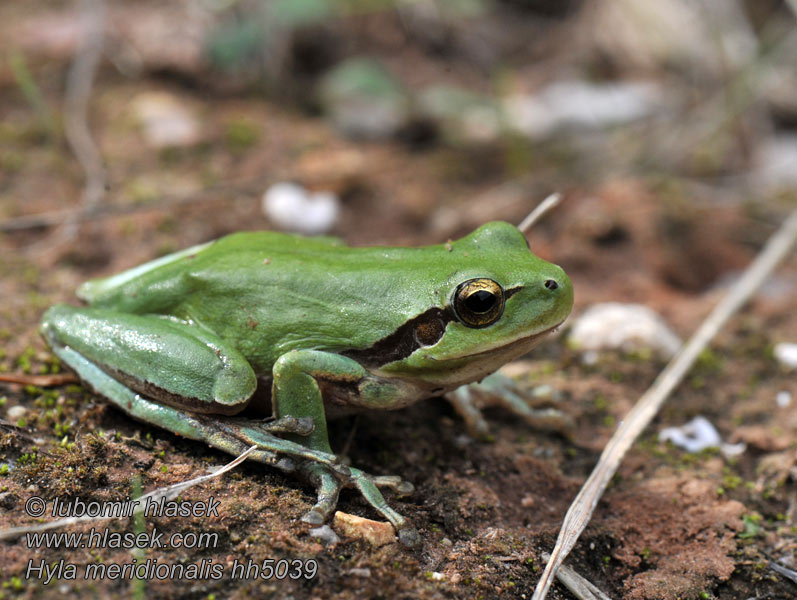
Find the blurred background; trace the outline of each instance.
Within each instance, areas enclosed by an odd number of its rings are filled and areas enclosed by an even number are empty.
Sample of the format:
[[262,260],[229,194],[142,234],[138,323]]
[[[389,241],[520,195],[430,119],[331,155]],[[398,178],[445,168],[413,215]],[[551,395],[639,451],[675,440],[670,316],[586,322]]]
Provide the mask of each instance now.
[[[657,364],[620,363],[594,372],[595,357],[578,357],[560,343],[541,348],[546,373],[565,371],[569,394],[580,429],[578,448],[555,449],[560,471],[584,475],[616,423],[674,348],[692,332],[797,202],[797,6],[795,0],[123,0],[2,0],[0,15],[0,371],[47,371],[52,360],[35,332],[42,311],[56,300],[74,302],[73,290],[80,283],[237,230],[279,229],[340,236],[352,245],[442,243],[492,219],[519,223],[548,193],[562,192],[563,202],[529,234],[532,251],[563,266],[576,286],[576,317],[596,302],[640,303],[655,311],[669,330],[652,328],[648,343],[662,350]],[[754,478],[762,454],[795,447],[797,412],[773,413],[776,392],[797,393],[788,365],[775,362],[773,347],[797,340],[795,260],[790,261],[760,292],[750,318],[741,319],[720,342],[719,363],[709,357],[675,421],[708,410],[727,433],[743,423],[786,428],[775,446],[760,430],[739,438],[760,452],[742,464],[740,476]],[[635,568],[656,563],[649,555],[650,538],[632,544],[612,530],[607,535]],[[759,514],[784,515],[797,503],[785,495],[737,498]],[[721,380],[726,387],[709,397],[705,382],[719,382],[725,358],[751,365]],[[552,494],[545,502],[562,503],[541,526],[554,530],[569,499]],[[719,581],[731,571],[708,568],[699,581]],[[9,404],[34,402],[16,389]],[[707,556],[725,556],[726,547],[708,546]],[[631,495],[628,506],[655,511]],[[618,582],[631,571],[621,569],[607,580]]]
[[63,290],[87,277],[116,270],[235,230],[276,228],[339,235],[352,244],[442,242],[495,218],[517,223],[549,192],[562,191],[565,202],[531,233],[533,251],[564,266],[578,282],[578,302],[621,297],[679,313],[672,304],[713,288],[744,266],[788,208],[797,204],[797,11],[793,0],[615,0],[255,0],[151,1],[76,0],[43,2],[5,1],[0,6],[0,39],[4,40],[0,65],[0,249],[36,285],[6,283],[6,297],[42,293],[53,277],[32,277],[35,268],[58,264]]

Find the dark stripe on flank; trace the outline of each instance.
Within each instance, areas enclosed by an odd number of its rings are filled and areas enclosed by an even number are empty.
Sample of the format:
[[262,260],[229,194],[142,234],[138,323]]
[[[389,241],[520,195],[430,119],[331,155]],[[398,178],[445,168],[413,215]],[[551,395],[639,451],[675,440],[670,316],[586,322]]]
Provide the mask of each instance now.
[[450,312],[438,307],[433,307],[413,318],[402,325],[392,333],[376,342],[370,348],[346,350],[340,353],[369,368],[377,368],[389,363],[403,359],[409,356],[416,350],[424,346],[432,345],[442,338],[447,325],[453,318]]
[[107,366],[96,365],[110,376],[134,391],[148,399],[179,409],[202,414],[209,414],[230,416],[241,412],[247,405],[247,399],[243,399],[240,403],[229,405],[221,404],[214,401],[202,400],[195,397],[185,396],[171,392],[150,381],[142,380],[130,374]]

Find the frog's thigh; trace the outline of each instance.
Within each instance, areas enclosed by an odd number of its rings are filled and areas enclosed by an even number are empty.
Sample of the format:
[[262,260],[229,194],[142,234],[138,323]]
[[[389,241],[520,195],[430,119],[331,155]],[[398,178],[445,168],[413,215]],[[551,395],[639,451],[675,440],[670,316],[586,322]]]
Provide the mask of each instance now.
[[85,308],[57,305],[48,310],[43,319],[42,332],[51,345],[70,348],[129,388],[165,404],[199,413],[235,414],[245,407],[257,384],[253,370],[241,353],[214,334],[182,322],[156,316],[126,314],[107,309]]
[[295,437],[287,436],[311,448],[325,452],[331,452],[328,439],[325,411],[320,382],[326,383],[336,386],[352,386],[356,388],[368,372],[358,363],[347,357],[332,353],[312,350],[293,350],[281,356],[273,366],[273,376],[272,401],[274,408],[274,414],[277,418],[288,417],[312,417],[315,429],[309,436]]

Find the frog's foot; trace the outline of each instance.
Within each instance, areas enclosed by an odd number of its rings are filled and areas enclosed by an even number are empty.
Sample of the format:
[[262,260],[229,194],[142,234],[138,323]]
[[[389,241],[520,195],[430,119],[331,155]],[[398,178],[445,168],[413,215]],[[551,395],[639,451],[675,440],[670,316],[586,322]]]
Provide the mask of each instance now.
[[471,436],[481,439],[490,439],[489,427],[481,412],[482,406],[498,404],[519,416],[535,428],[553,430],[562,433],[570,432],[574,427],[574,422],[570,416],[553,407],[537,408],[540,404],[551,403],[549,399],[526,398],[512,379],[498,372],[485,378],[482,382],[459,387],[445,396],[465,422],[466,428]]
[[328,519],[336,508],[340,491],[343,487],[356,487],[366,501],[381,515],[394,526],[401,543],[406,546],[413,546],[419,543],[420,539],[415,529],[411,527],[403,516],[395,511],[388,505],[378,487],[388,487],[401,494],[412,493],[413,485],[397,476],[372,476],[358,469],[341,465],[326,465],[315,462],[307,461],[300,466],[300,470],[317,488],[317,503],[302,517],[302,521],[314,525],[320,525]]
[[308,524],[319,525],[326,521],[336,508],[340,491],[345,487],[355,487],[373,508],[395,527],[401,544],[412,546],[420,541],[417,532],[407,523],[406,519],[388,505],[379,488],[388,487],[400,494],[410,494],[414,489],[413,485],[397,476],[372,476],[358,469],[341,464],[336,455],[307,447],[285,439],[272,436],[276,432],[284,432],[306,436],[314,430],[312,418],[283,417],[269,423],[233,418],[208,419],[202,416],[194,416],[193,420],[204,430],[204,439],[214,446],[235,455],[253,444],[259,448],[251,457],[255,460],[266,462],[286,471],[295,470],[306,478],[317,488],[317,503],[301,519]]

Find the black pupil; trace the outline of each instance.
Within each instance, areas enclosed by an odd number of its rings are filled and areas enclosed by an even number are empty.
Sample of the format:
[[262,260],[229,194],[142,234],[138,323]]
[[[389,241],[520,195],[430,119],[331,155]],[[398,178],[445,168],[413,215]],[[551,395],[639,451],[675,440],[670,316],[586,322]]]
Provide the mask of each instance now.
[[496,296],[490,292],[483,290],[479,290],[469,295],[465,301],[466,308],[475,313],[484,313],[489,311],[495,304],[496,300]]

